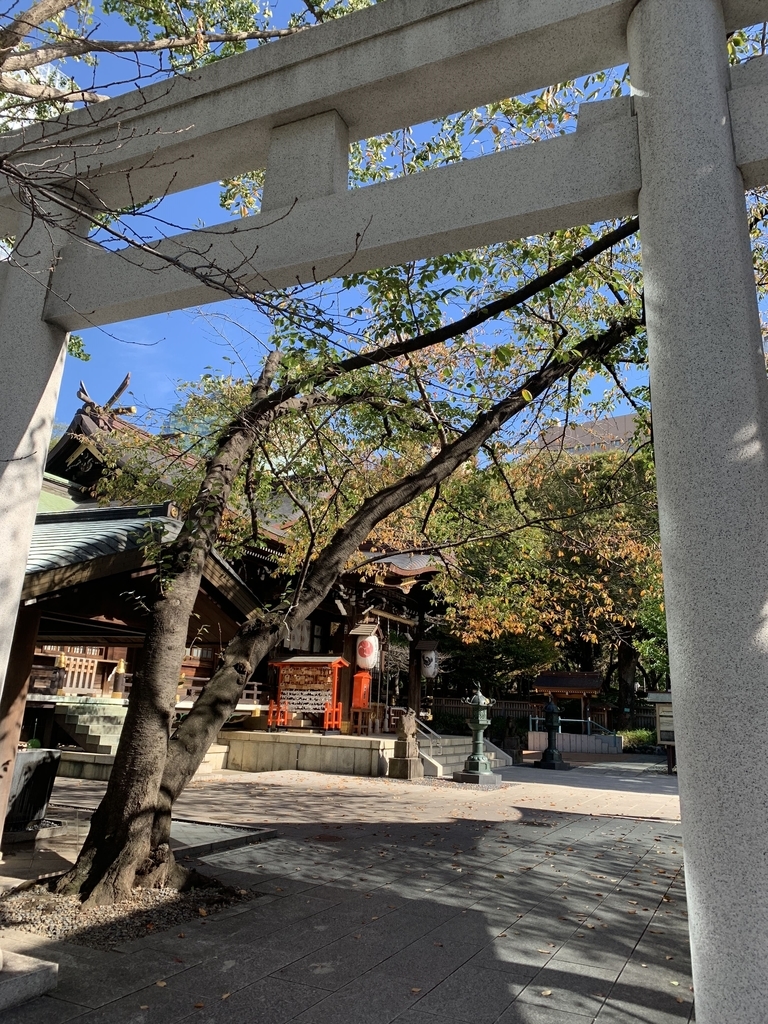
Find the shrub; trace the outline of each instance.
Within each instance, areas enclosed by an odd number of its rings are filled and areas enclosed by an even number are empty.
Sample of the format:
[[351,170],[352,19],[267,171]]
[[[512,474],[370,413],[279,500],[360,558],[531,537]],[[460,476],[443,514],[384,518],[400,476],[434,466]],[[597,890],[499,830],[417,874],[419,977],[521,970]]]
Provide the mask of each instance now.
[[443,735],[456,735],[467,736],[471,735],[467,720],[461,716],[448,713],[439,713],[434,715],[431,723],[429,723],[432,729]]
[[631,730],[622,730],[617,733],[624,739],[623,747],[624,752],[647,752],[648,748],[655,748],[657,742],[656,731],[648,729],[635,729]]

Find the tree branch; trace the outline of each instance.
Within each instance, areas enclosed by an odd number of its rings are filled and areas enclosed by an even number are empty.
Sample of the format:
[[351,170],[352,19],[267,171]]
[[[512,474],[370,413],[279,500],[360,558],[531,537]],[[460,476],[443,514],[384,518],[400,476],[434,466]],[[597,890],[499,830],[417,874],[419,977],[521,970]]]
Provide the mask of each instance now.
[[61,100],[67,102],[76,102],[93,103],[109,99],[107,95],[97,93],[85,90],[61,90],[51,86],[30,82],[26,82],[16,78],[9,74],[0,73],[0,91],[36,100]]
[[11,54],[2,61],[3,68],[8,71],[27,70],[57,60],[89,53],[150,53],[194,47],[200,50],[212,44],[258,40],[263,41],[286,37],[307,29],[304,27],[282,29],[244,31],[238,32],[204,33],[189,36],[164,38],[152,40],[101,40],[86,38],[74,38],[19,53]]

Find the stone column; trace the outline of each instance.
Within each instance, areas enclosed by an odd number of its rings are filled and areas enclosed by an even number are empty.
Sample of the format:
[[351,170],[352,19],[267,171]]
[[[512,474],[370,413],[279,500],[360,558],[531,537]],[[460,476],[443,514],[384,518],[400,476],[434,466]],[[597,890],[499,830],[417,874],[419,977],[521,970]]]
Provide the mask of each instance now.
[[61,329],[47,324],[41,319],[52,273],[60,249],[71,236],[63,228],[44,223],[42,219],[24,214],[20,220],[15,249],[5,267],[0,300],[0,408],[2,415],[0,434],[0,629],[0,693],[4,682],[29,549],[62,374],[68,334]]
[[768,998],[768,887],[766,880],[768,706],[768,392],[741,175],[735,162],[727,99],[726,37],[720,0],[640,0],[630,19],[628,40],[640,142],[642,181],[639,208],[651,373],[652,404],[663,558],[697,1018],[698,1024],[765,1021]]
[[21,733],[37,636],[41,615],[41,605],[20,608],[14,634],[13,648],[14,658],[5,679],[5,684],[0,701],[0,838],[8,807],[8,801],[18,745]]

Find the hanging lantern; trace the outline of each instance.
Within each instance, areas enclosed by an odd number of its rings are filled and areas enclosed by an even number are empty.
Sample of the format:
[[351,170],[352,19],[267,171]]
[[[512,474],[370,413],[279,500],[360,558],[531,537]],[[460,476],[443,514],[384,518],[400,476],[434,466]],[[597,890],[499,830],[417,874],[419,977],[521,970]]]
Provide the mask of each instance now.
[[356,649],[356,662],[358,667],[362,669],[371,669],[377,666],[379,655],[379,642],[377,636],[373,635],[358,638]]
[[436,650],[423,650],[421,654],[421,667],[422,675],[428,679],[434,678],[438,672],[438,655]]

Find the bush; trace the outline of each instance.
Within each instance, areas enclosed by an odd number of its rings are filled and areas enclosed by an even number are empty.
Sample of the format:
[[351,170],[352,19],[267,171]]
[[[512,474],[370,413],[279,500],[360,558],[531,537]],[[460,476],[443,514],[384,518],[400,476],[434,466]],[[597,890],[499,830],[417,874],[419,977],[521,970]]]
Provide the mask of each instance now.
[[623,736],[623,748],[624,752],[654,752],[657,742],[656,731],[648,729],[619,730],[618,735]]
[[434,715],[430,725],[433,730],[443,735],[454,735],[467,736],[471,735],[467,720],[461,716],[448,713],[439,713]]

